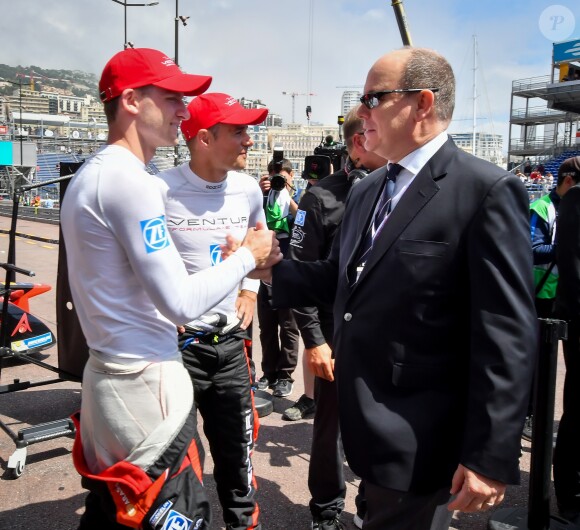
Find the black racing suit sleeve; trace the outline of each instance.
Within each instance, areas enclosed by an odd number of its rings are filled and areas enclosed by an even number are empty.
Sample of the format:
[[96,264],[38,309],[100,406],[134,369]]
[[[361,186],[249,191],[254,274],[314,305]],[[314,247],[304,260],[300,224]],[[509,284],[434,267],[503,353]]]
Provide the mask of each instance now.
[[[302,197],[298,207],[304,214],[302,225],[295,224],[292,233],[289,249],[289,258],[304,261],[315,261],[327,257],[329,244],[325,228],[325,219],[323,206],[318,197],[308,190]],[[306,349],[321,345],[327,342],[322,331],[319,312],[316,306],[292,309]]]

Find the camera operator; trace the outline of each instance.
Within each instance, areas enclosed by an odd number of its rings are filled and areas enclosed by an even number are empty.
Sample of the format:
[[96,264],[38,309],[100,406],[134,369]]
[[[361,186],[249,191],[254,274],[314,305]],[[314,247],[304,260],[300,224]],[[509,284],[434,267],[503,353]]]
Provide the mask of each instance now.
[[[258,293],[258,317],[262,350],[262,376],[256,384],[260,390],[271,388],[275,397],[284,397],[290,395],[293,389],[292,375],[296,367],[298,355],[299,331],[292,310],[288,308],[275,309],[271,307],[271,288],[261,282]],[[292,193],[296,191],[293,185],[294,174],[291,162],[283,157],[278,157],[274,150],[274,158],[268,165],[268,175],[262,176],[259,183],[264,195],[264,206],[268,227],[276,233],[282,252],[285,256],[288,251],[293,222],[298,206]]]
[[[313,519],[312,528],[328,530],[343,528],[338,520],[343,509],[346,489],[343,473],[343,457],[340,440],[337,397],[334,379],[334,361],[332,349],[333,325],[332,306],[324,307],[308,307],[293,310],[305,345],[304,356],[305,390],[308,386],[307,378],[314,373],[314,401],[305,394],[289,409],[284,412],[284,418],[290,420],[301,419],[307,413],[315,409],[314,425],[308,481],[311,494],[310,508]],[[303,261],[326,260],[343,215],[345,202],[352,185],[369,173],[387,163],[382,157],[366,150],[362,119],[356,115],[358,108],[354,107],[346,116],[343,131],[348,157],[345,167],[326,177],[308,189],[300,201],[290,243],[289,257]],[[359,491],[356,501],[357,511],[354,523],[360,529],[366,510],[363,491]]]
[[[333,135],[327,135],[317,148],[314,149],[314,155],[322,155],[328,157],[331,163],[330,170],[319,177],[318,180],[322,178],[338,171],[344,166],[348,156],[348,152],[345,144],[334,141]],[[309,167],[308,162],[308,157],[306,158],[305,171],[306,173],[306,167]],[[316,182],[311,183],[315,184]]]

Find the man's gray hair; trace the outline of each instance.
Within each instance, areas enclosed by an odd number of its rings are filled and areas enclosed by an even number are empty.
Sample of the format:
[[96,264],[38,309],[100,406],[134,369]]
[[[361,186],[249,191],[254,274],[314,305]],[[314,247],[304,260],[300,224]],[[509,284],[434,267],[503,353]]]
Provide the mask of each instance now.
[[434,109],[438,119],[448,123],[452,118],[455,102],[455,79],[452,68],[446,59],[435,51],[424,48],[407,48],[410,53],[401,78],[401,88],[439,88],[435,95]]

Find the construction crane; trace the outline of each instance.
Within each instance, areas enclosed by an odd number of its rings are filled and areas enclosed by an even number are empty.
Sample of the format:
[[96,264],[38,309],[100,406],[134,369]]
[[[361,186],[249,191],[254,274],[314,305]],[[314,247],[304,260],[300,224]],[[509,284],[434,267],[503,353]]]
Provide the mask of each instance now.
[[18,73],[16,75],[17,78],[29,78],[30,80],[30,91],[34,91],[35,87],[34,82],[34,77],[39,78],[47,80],[57,80],[55,79],[49,78],[38,73],[31,69],[30,74]]
[[18,78],[30,78],[30,84],[29,89],[32,91],[34,91],[34,75],[30,75],[21,73],[17,73],[16,76]]
[[295,97],[298,96],[316,96],[316,94],[312,93],[305,93],[287,92],[283,91],[282,94],[284,95],[288,95],[292,97],[292,123],[295,123]]

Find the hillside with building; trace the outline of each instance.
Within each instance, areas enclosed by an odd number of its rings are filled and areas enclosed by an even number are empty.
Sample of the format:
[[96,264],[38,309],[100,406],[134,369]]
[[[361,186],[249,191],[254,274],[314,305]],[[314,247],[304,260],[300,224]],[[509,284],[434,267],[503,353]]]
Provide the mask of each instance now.
[[[103,108],[97,93],[98,79],[94,74],[77,71],[43,69],[37,66],[12,66],[0,64],[0,193],[11,193],[15,187],[59,177],[59,162],[81,161],[106,141],[108,131]],[[513,81],[507,154],[508,168],[515,170],[526,165],[543,167],[555,174],[561,158],[577,154],[580,140],[580,42],[555,43],[552,69],[549,75]],[[291,161],[298,176],[303,171],[305,158],[330,134],[337,143],[341,141],[340,118],[359,102],[362,87],[345,86],[340,100],[336,102],[338,117],[337,123],[325,125],[310,123],[307,111],[308,123],[284,123],[281,116],[272,108],[265,123],[249,127],[254,144],[248,154],[247,172],[257,177],[265,172],[275,145],[283,149],[285,157]],[[498,165],[504,165],[503,139],[500,135],[481,132],[452,133],[458,147]],[[160,148],[149,167],[153,173],[187,158],[187,150],[182,140],[179,148]],[[239,103],[248,108],[263,108],[269,105],[260,99],[241,97]],[[294,117],[295,97],[306,94],[287,93],[292,99]]]

